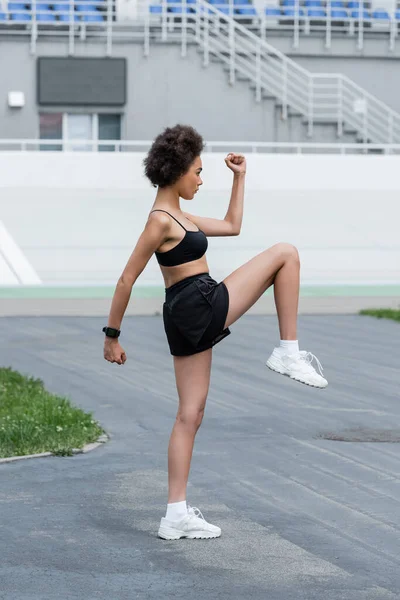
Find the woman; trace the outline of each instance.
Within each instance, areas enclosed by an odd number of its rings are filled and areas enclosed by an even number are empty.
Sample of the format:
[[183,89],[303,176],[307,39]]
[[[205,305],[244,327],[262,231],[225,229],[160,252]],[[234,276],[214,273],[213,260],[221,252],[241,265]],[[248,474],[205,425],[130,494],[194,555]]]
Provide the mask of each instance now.
[[230,334],[229,327],[251,307],[273,283],[281,338],[280,347],[274,349],[267,362],[270,368],[295,380],[317,387],[326,387],[327,381],[311,366],[312,354],[299,351],[296,328],[299,290],[299,257],[296,248],[286,243],[279,243],[262,252],[218,283],[209,276],[206,258],[207,237],[239,235],[242,221],[246,162],[242,155],[229,153],[224,161],[233,174],[232,192],[228,209],[223,220],[195,216],[180,210],[180,198],[192,201],[201,184],[203,139],[192,127],[179,125],[167,129],[156,138],[144,162],[146,175],[157,189],[156,198],[144,229],[117,284],[112,303],[107,327],[102,330],[106,333],[104,359],[122,365],[126,360],[126,355],[118,340],[121,324],[134,283],[154,253],[160,265],[166,288],[166,297],[163,309],[164,325],[174,364],[179,406],[168,449],[168,477],[169,491],[166,517],[161,519],[158,535],[163,539],[198,538],[215,538],[221,535],[221,529],[206,522],[200,511],[186,504],[186,490],[195,436],[202,421],[209,387],[212,353],[212,347]]

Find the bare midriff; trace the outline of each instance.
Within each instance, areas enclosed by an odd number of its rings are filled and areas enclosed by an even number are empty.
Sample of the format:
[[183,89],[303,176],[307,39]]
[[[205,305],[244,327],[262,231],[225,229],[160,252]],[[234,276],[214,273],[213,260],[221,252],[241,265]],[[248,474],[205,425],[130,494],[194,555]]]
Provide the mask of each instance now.
[[188,277],[203,273],[208,273],[208,265],[205,255],[199,259],[190,262],[175,266],[167,267],[159,265],[164,278],[165,287],[168,288],[180,281]]

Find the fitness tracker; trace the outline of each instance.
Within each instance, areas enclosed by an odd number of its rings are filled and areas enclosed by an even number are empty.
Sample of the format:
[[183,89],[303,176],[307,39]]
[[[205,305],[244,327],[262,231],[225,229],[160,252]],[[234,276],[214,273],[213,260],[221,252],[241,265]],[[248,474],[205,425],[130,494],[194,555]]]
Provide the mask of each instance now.
[[107,337],[114,338],[118,338],[121,332],[120,330],[105,326],[102,330],[105,334]]

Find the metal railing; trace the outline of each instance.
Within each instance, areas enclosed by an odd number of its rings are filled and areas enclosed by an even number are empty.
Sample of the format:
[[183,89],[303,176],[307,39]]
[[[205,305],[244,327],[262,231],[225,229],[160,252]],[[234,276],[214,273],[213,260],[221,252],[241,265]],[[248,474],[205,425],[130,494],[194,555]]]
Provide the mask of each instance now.
[[[400,144],[324,143],[268,142],[246,141],[206,141],[204,152],[224,152],[235,151],[247,153],[325,154],[400,154]],[[43,151],[66,152],[112,152],[123,153],[148,151],[153,142],[149,140],[58,140],[32,139],[0,139],[0,152],[38,152]]]
[[[247,79],[254,88],[256,100],[261,101],[263,97],[273,97],[281,107],[283,120],[287,118],[290,112],[303,116],[307,123],[308,136],[312,137],[315,122],[335,124],[339,139],[346,132],[354,134],[355,138],[365,143],[400,143],[400,114],[343,75],[339,74],[311,73],[277,49],[264,39],[239,23],[234,19],[203,0],[190,3],[185,0],[175,4],[162,0],[157,14],[150,13],[151,0],[144,0],[142,4],[144,15],[145,54],[149,54],[151,42],[172,40],[181,43],[181,56],[186,56],[188,43],[194,42],[202,48],[204,67],[214,58],[224,64],[229,76],[229,81],[232,86],[238,77]],[[171,13],[170,8],[179,8],[180,13]]]
[[[294,48],[298,48],[301,40],[317,33],[318,38],[323,34],[325,41],[325,48],[330,49],[333,35],[338,34],[347,39],[355,38],[358,49],[362,49],[366,40],[371,33],[375,40],[378,34],[390,52],[394,50],[397,42],[400,24],[400,12],[394,8],[380,17],[369,11],[345,9],[342,16],[338,16],[336,7],[331,5],[331,0],[321,0],[320,14],[316,16],[308,11],[316,7],[307,7],[302,4],[304,0],[294,0],[294,7],[280,7],[274,4],[273,9],[278,10],[277,14],[270,14],[266,9],[271,7],[270,0],[249,4],[244,0],[242,4],[229,0],[223,0],[217,5],[221,13],[250,28],[264,39],[274,32],[289,32],[293,35],[292,43]],[[14,34],[31,36],[33,52],[37,36],[56,35],[68,35],[70,39],[70,53],[74,51],[74,37],[85,39],[87,35],[105,37],[108,51],[113,40],[136,25],[123,14],[123,7],[116,10],[115,0],[53,0],[44,3],[40,0],[28,0],[27,4],[16,1],[0,0],[0,35]],[[182,2],[177,2],[176,6],[166,0],[168,11],[174,19],[183,13]],[[153,0],[150,4],[153,18],[160,14],[163,0]],[[149,3],[145,0],[137,0],[138,10],[142,20],[146,18],[144,14],[149,8]],[[196,0],[187,0],[187,9],[193,14],[196,10]],[[370,2],[359,1],[360,8]]]
[[[313,74],[303,68],[250,29],[238,23],[234,15],[234,6],[231,0],[227,11],[222,11],[204,0],[184,0],[175,3],[164,0],[154,6],[151,0],[141,0],[136,20],[123,22],[114,19],[113,0],[98,0],[94,11],[89,1],[60,0],[60,4],[52,4],[52,13],[58,12],[55,21],[42,21],[43,5],[34,0],[29,11],[19,11],[31,17],[29,23],[16,20],[6,21],[18,29],[5,27],[2,31],[22,34],[28,32],[31,36],[31,51],[35,52],[38,35],[69,35],[69,53],[74,54],[75,38],[84,40],[88,35],[102,37],[106,42],[106,54],[111,55],[114,40],[140,41],[144,43],[144,54],[149,55],[151,43],[172,41],[180,44],[182,56],[186,56],[189,43],[201,47],[204,67],[217,58],[228,70],[230,85],[234,84],[239,77],[247,79],[254,88],[256,101],[260,102],[265,97],[273,97],[281,108],[281,113],[284,120],[292,113],[303,117],[307,125],[308,137],[312,137],[315,123],[326,123],[335,124],[338,138],[347,132],[363,143],[400,143],[400,115],[378,99],[341,74]],[[298,0],[293,24],[300,20]]]

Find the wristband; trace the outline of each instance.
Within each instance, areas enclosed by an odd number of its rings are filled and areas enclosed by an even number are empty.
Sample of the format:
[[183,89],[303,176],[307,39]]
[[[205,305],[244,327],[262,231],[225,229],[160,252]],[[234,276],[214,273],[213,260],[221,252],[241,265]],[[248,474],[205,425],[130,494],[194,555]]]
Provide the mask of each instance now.
[[120,330],[105,326],[102,330],[105,334],[107,337],[114,338],[118,338],[121,332]]

